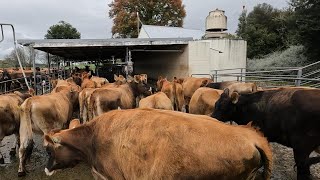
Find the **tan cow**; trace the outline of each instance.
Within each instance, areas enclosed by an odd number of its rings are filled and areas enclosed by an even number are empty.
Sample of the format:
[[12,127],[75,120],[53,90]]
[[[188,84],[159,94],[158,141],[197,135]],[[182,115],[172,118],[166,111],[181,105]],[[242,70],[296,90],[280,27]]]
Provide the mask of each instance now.
[[166,78],[162,78],[161,75],[158,79],[157,84],[157,89],[166,94],[171,101],[172,105],[174,108],[174,110],[182,111],[182,109],[184,105],[184,96],[183,89],[182,85],[174,81],[172,82],[168,81]]
[[190,101],[189,108],[189,113],[194,114],[198,114],[211,116],[212,112],[214,111],[215,103],[220,97],[220,96],[223,92],[223,90],[219,90],[205,87],[200,87],[202,88],[197,89],[193,95]]
[[[88,110],[88,106],[91,94],[97,89],[95,88],[85,88],[87,89],[83,89],[79,94],[80,115],[80,118],[82,118],[82,122],[84,123],[88,121],[90,119],[89,117]],[[117,87],[122,84],[126,83],[126,79],[121,75],[117,76],[118,75],[114,75],[114,78],[115,82],[113,83],[107,83],[101,86],[103,87],[100,88],[112,88]],[[92,115],[90,116],[92,117]]]
[[71,120],[69,124],[69,128],[67,129],[72,129],[77,127],[81,125],[79,124],[81,124],[79,119],[74,119],[72,120]]
[[195,91],[199,88],[206,85],[207,84],[213,82],[213,80],[209,78],[202,78],[189,77],[185,78],[182,84],[183,88],[184,96],[185,101],[186,111],[189,112],[189,104],[192,96]]
[[109,83],[109,81],[105,78],[96,76],[92,76],[90,79],[96,83],[96,87],[99,88],[103,86],[105,84]]
[[136,97],[140,96],[141,95],[147,96],[151,95],[149,88],[146,84],[142,83],[139,76],[135,75],[134,77],[134,81],[123,84],[115,88],[108,88],[98,89],[93,92],[90,97],[89,102],[89,113],[88,111],[89,116],[89,120],[111,110],[116,109],[119,107],[122,109],[131,109],[136,107]]
[[22,176],[26,175],[26,171],[25,167],[26,161],[30,156],[32,151],[33,145],[33,132],[44,134],[48,132],[53,129],[67,127],[72,116],[74,108],[77,103],[78,95],[78,91],[75,91],[73,85],[63,80],[59,80],[55,89],[49,95],[36,96],[29,98],[21,105],[20,118],[20,138],[19,159],[20,159],[18,172],[18,176]]
[[[19,112],[20,112],[19,106],[23,103],[24,100],[32,96],[28,93],[23,94],[17,91],[13,92],[15,93],[4,94],[6,95],[0,95],[0,144],[5,136],[9,136],[10,135],[15,134],[16,138],[16,142],[10,152],[10,155],[15,155],[16,151],[16,144],[20,145],[19,144],[19,132],[20,120],[20,116]],[[0,164],[4,164],[4,159],[0,151]]]
[[139,104],[139,108],[148,108],[161,109],[170,110],[174,110],[171,101],[167,96],[166,94],[162,92],[157,92],[159,93],[154,94],[140,100]]
[[237,82],[239,83],[234,83],[230,85],[227,87],[232,95],[233,92],[236,92],[240,94],[247,94],[257,92],[257,85],[254,83],[245,83]]
[[46,175],[51,175],[58,169],[72,167],[83,160],[91,166],[95,177],[99,179],[115,179],[119,180],[130,179],[228,179],[254,179],[259,168],[263,167],[263,179],[270,179],[272,164],[272,153],[267,140],[255,130],[248,127],[234,126],[222,123],[210,117],[165,110],[147,109],[133,109],[131,110],[115,110],[104,114],[90,122],[73,129],[53,132],[45,136],[49,153],[49,160],[45,169]]
[[82,75],[81,80],[82,78],[81,89],[90,88],[96,88],[97,86],[96,82],[90,79],[89,78],[89,74],[87,72],[83,72]]

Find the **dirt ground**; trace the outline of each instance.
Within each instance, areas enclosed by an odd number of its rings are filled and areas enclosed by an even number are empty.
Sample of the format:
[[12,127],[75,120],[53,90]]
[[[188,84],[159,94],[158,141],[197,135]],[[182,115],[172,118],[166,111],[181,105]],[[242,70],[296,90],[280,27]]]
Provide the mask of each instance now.
[[[18,161],[18,157],[10,158],[9,154],[10,148],[15,139],[13,135],[5,138],[0,149],[1,153],[5,156],[5,165],[0,165],[0,180],[11,180],[15,179],[28,180],[61,180],[89,180],[94,178],[91,176],[90,167],[84,164],[78,164],[75,168],[62,170],[57,172],[49,178],[44,172],[44,170],[46,163],[46,153],[42,145],[42,141],[41,136],[36,135],[35,140],[35,147],[31,158],[31,162],[28,163],[27,168],[29,172],[26,177],[20,178],[17,177]],[[294,169],[294,165],[293,154],[292,149],[275,143],[271,143],[273,151],[274,162],[272,174],[272,180],[296,180],[296,173]],[[320,164],[312,166],[311,171],[315,179],[320,179]],[[312,156],[316,156],[315,152]]]

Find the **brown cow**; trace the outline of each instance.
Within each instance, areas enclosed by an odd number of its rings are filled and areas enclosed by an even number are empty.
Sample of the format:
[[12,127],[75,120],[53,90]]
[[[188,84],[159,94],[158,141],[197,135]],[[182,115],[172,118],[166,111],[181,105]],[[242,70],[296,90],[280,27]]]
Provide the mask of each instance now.
[[72,129],[77,127],[81,124],[79,119],[74,119],[72,120],[71,120],[69,124],[69,128],[67,129]]
[[121,85],[115,88],[110,88],[98,89],[93,92],[90,97],[89,104],[89,120],[102,114],[105,112],[115,109],[119,107],[122,109],[131,109],[136,107],[136,97],[143,94],[143,95],[147,96],[151,95],[151,93],[149,89],[145,84],[140,81],[140,77],[136,75],[134,77],[134,81]]
[[92,167],[95,177],[102,179],[214,179],[254,179],[259,168],[263,167],[263,173],[264,179],[270,179],[272,163],[272,153],[267,140],[253,128],[228,125],[209,117],[165,110],[147,109],[134,109],[130,110],[116,110],[106,113],[86,124],[70,130],[52,132],[45,136],[49,158],[45,171],[50,176],[58,169],[73,167],[81,161],[87,162]]
[[95,82],[96,83],[96,87],[99,88],[103,86],[105,84],[109,83],[109,82],[106,78],[95,76],[93,76],[89,79]]
[[[258,91],[258,88],[256,84],[254,83],[249,83],[233,81],[226,81],[224,82],[211,83],[209,84],[205,87],[210,87],[210,88],[223,90],[227,88],[228,88],[231,93],[229,94],[231,94],[234,92],[236,92],[240,94],[246,94],[253,93]],[[261,90],[260,87],[259,89]]]
[[[15,134],[16,138],[16,142],[10,152],[10,155],[15,155],[16,151],[16,144],[20,145],[19,144],[19,132],[20,120],[19,107],[23,102],[23,101],[29,97],[31,97],[32,96],[28,93],[23,94],[17,91],[13,92],[15,93],[4,94],[6,95],[0,95],[0,143],[1,143],[4,137],[10,135]],[[4,164],[4,159],[0,151],[0,164]]]
[[[84,123],[88,121],[90,119],[89,117],[88,110],[88,106],[91,94],[97,89],[95,88],[85,88],[87,89],[83,89],[79,94],[80,115],[80,118],[82,118],[82,122]],[[118,75],[114,75],[114,78],[115,82],[113,83],[107,83],[101,86],[103,87],[100,88],[112,88],[117,87],[122,84],[126,83],[126,79],[121,75],[117,76]]]
[[193,95],[190,101],[189,108],[189,113],[194,114],[208,115],[211,116],[211,115],[214,110],[215,103],[220,97],[220,96],[223,92],[223,90],[219,90],[205,87],[200,87],[202,88],[197,89]]
[[187,112],[189,112],[189,104],[192,96],[195,91],[199,88],[206,85],[207,84],[213,82],[213,80],[209,78],[202,78],[189,77],[185,78],[182,84],[183,88],[185,103],[185,107]]
[[20,159],[18,172],[18,176],[22,176],[26,175],[26,171],[25,167],[26,161],[30,156],[32,151],[33,145],[33,132],[40,133],[47,133],[53,129],[67,127],[71,118],[74,108],[77,103],[78,95],[78,91],[75,91],[74,85],[67,82],[63,80],[59,80],[55,89],[49,95],[36,96],[29,98],[21,105],[20,118],[20,140],[19,157]]
[[96,82],[90,79],[89,78],[89,74],[87,72],[83,72],[82,75],[81,80],[82,78],[81,89],[90,88],[96,88],[97,86]]
[[182,85],[174,81],[172,82],[168,81],[166,78],[162,78],[161,75],[158,79],[157,84],[157,89],[161,90],[160,91],[165,93],[171,101],[172,105],[174,108],[174,110],[182,111],[182,109],[184,105],[184,96],[183,89]]
[[139,104],[139,108],[148,108],[161,109],[170,110],[174,110],[171,101],[167,96],[166,94],[162,92],[159,92],[157,93],[147,97],[140,100]]

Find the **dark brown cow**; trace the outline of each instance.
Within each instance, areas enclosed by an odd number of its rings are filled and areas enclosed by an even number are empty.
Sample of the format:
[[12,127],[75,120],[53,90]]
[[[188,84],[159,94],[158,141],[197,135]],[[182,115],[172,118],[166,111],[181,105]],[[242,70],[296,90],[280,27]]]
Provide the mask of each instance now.
[[230,94],[227,88],[216,103],[213,117],[225,122],[226,121],[234,121],[239,124],[246,125],[249,121],[253,121],[253,125],[259,127],[264,134],[265,134],[269,141],[277,142],[289,147],[293,147],[295,161],[297,166],[297,178],[303,180],[310,179],[310,165],[320,162],[320,157],[308,158],[311,152],[320,146],[320,90],[316,89],[294,88],[281,88],[273,90],[259,91],[255,93],[239,95],[237,92]]
[[187,112],[189,112],[189,104],[192,96],[195,91],[199,88],[205,86],[209,83],[213,82],[213,80],[209,78],[202,78],[189,77],[185,78],[182,84],[183,88],[185,103],[185,107]]
[[82,161],[87,162],[93,169],[94,176],[100,179],[173,179],[254,179],[258,169],[262,166],[264,179],[270,179],[272,160],[271,150],[266,139],[252,128],[228,125],[206,116],[193,115],[174,111],[150,109],[133,109],[131,110],[115,110],[104,114],[86,124],[70,130],[56,131],[45,136],[49,158],[45,171],[47,175],[52,175],[55,170],[72,167]]
[[78,91],[75,87],[79,88],[77,85],[69,83],[63,80],[59,80],[55,89],[48,95],[36,96],[29,98],[21,105],[20,112],[20,127],[19,131],[20,135],[20,140],[19,157],[20,159],[18,172],[18,176],[22,176],[26,175],[26,171],[25,167],[26,161],[30,156],[32,151],[33,145],[33,131],[40,134],[47,133],[53,129],[67,127],[72,116],[74,109],[78,101]]
[[[10,135],[15,134],[16,138],[16,142],[10,152],[11,155],[15,155],[16,151],[16,144],[19,144],[19,137],[20,115],[20,111],[19,107],[23,102],[23,101],[29,97],[31,97],[32,96],[28,93],[23,94],[17,91],[13,93],[2,95],[0,95],[0,143],[1,143],[4,137]],[[4,164],[4,159],[0,151],[0,164]]]

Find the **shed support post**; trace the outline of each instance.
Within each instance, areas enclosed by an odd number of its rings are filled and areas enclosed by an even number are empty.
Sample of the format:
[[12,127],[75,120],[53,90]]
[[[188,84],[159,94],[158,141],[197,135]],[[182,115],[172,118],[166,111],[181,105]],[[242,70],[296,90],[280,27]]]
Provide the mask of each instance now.
[[49,92],[51,92],[51,86],[50,79],[52,78],[51,73],[51,66],[50,55],[51,54],[47,53],[48,67],[48,80],[49,88]]
[[30,60],[32,61],[33,67],[33,75],[34,87],[33,85],[35,92],[36,96],[38,93],[36,78],[35,60],[34,51],[33,47],[30,46]]

